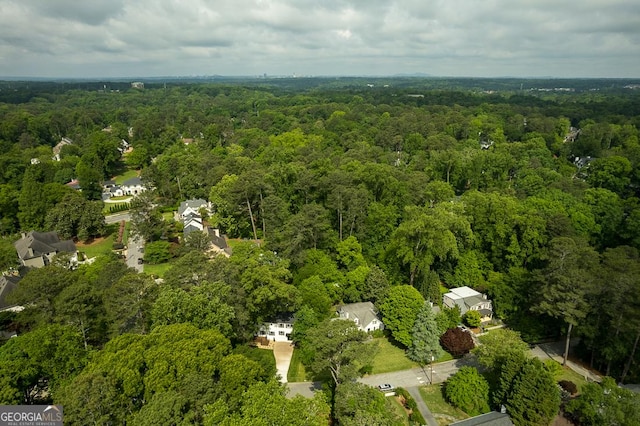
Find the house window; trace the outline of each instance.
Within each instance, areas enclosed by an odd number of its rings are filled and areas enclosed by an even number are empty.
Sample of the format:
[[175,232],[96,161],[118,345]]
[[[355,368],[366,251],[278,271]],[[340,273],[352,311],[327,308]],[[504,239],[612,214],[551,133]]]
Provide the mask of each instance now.
[[285,332],[283,331],[279,331],[279,335],[282,336],[286,335],[285,334]]
[[280,328],[284,328],[284,324],[283,323],[279,323],[278,326]]
[[378,324],[377,320],[373,320],[372,323],[373,325],[377,325]]
[[275,332],[271,331],[269,332],[269,336],[275,336]]

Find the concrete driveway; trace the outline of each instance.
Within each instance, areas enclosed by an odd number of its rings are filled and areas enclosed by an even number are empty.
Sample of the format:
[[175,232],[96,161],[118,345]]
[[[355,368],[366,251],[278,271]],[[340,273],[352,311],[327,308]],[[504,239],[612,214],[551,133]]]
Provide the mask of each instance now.
[[280,383],[287,383],[287,376],[293,353],[294,347],[292,343],[288,342],[273,342],[273,351],[276,363],[277,373],[280,377]]

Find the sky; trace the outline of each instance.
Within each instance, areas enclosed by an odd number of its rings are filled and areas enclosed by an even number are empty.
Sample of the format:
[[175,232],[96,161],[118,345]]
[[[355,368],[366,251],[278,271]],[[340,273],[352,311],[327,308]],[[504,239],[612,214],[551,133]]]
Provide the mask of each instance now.
[[434,76],[600,78],[640,78],[640,0],[237,0],[0,0],[0,77],[102,78],[110,77],[205,76],[215,75],[236,76],[389,76],[403,74],[426,74]]

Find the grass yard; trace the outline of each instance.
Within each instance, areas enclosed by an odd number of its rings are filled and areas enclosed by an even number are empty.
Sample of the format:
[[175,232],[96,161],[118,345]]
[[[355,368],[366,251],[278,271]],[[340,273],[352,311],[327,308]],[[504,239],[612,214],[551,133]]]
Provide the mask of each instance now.
[[583,376],[568,367],[562,367],[563,371],[561,375],[556,378],[557,381],[566,380],[573,382],[577,387],[579,393],[582,392],[582,388],[587,382]]
[[166,263],[150,265],[152,264],[144,264],[143,269],[144,273],[162,278],[163,278],[166,271],[170,269],[173,265],[169,262]]
[[88,244],[81,243],[77,243],[76,246],[79,252],[82,252],[89,258],[95,257],[99,255],[107,254],[111,252],[113,247],[114,239],[117,233],[117,229],[115,225],[107,225],[105,236],[94,240]]
[[447,402],[444,398],[442,390],[442,384],[424,386],[419,388],[421,396],[429,409],[434,415],[441,425],[449,425],[455,417],[456,420],[462,420],[468,418],[469,416],[461,410],[454,407]]
[[127,180],[138,176],[138,171],[136,170],[127,170],[122,174],[118,176],[117,176],[113,179],[117,185],[120,185]]
[[404,350],[392,344],[386,336],[381,338],[374,338],[372,342],[378,342],[379,350],[373,361],[371,374],[377,374],[403,370],[420,366],[406,357]]
[[290,382],[300,382],[307,381],[306,372],[305,368],[300,359],[299,354],[299,350],[294,348],[294,349],[289,369],[287,375],[287,380]]

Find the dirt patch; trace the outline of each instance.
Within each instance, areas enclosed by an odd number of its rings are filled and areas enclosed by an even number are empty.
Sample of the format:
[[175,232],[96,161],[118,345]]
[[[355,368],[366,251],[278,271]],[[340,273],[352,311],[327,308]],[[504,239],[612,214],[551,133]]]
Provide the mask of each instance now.
[[105,240],[105,237],[97,237],[99,238],[94,238],[85,242],[76,242],[75,244],[77,248],[87,247],[97,245],[101,243]]

